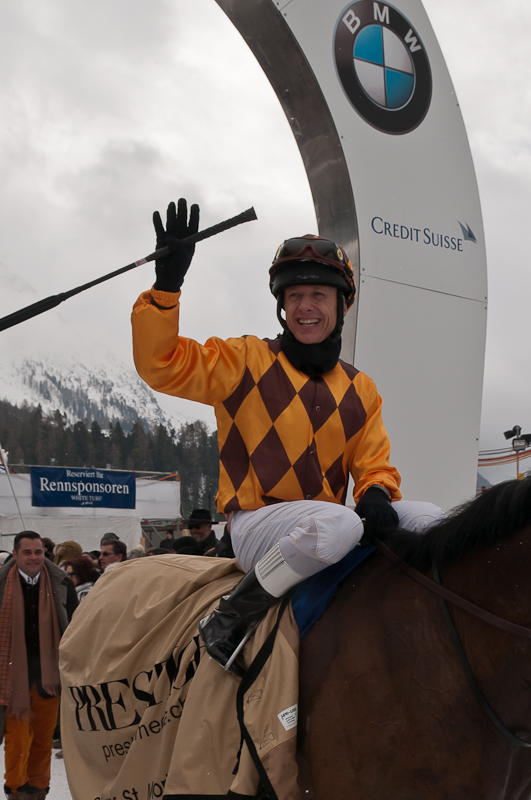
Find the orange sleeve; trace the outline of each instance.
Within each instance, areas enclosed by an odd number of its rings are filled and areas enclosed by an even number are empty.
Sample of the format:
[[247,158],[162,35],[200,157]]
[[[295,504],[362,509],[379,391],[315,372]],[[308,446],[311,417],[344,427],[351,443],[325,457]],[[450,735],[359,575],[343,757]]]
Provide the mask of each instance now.
[[392,500],[400,500],[402,496],[399,490],[401,479],[399,472],[390,463],[390,442],[382,420],[382,400],[373,381],[363,373],[358,373],[354,382],[355,387],[362,400],[367,415],[365,423],[355,438],[353,450],[349,463],[349,470],[355,483],[354,498],[356,504],[369,486],[375,484],[383,485],[389,492]]
[[244,337],[226,340],[213,337],[203,345],[179,335],[179,305],[180,293],[169,293],[153,289],[141,294],[134,306],[132,314],[133,352],[136,369],[145,382],[153,389],[160,392],[215,406],[228,397],[240,381],[245,369],[246,346]]

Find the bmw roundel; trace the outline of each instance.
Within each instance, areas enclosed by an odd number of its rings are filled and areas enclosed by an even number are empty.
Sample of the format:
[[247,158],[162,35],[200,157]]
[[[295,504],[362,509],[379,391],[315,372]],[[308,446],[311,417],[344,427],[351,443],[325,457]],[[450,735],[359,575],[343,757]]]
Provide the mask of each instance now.
[[393,6],[373,0],[358,0],[345,8],[336,25],[334,41],[334,53],[337,72],[343,88],[350,102],[361,116],[374,127],[386,133],[399,134],[410,132],[422,122],[430,105],[432,86],[431,70],[424,46],[419,36],[407,18]]

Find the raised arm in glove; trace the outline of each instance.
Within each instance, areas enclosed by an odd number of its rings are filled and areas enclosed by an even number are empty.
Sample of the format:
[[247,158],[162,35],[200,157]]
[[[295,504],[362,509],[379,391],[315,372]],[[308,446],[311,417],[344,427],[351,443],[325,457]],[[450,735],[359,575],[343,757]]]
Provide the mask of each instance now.
[[184,278],[194,255],[195,245],[186,244],[179,241],[193,234],[197,233],[199,225],[199,207],[196,203],[191,206],[189,220],[186,199],[182,198],[178,200],[177,208],[173,201],[168,205],[166,228],[164,228],[159,212],[155,211],[153,215],[153,222],[156,233],[156,248],[169,247],[172,251],[170,255],[165,258],[156,260],[156,276],[155,289],[168,292],[176,292],[180,291]]

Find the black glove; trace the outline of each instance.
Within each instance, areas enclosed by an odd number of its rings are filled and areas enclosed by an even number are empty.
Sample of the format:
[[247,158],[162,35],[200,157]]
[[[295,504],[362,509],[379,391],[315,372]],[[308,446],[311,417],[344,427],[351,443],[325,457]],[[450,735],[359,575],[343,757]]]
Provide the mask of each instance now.
[[180,291],[185,276],[194,255],[195,245],[183,244],[179,240],[198,232],[199,222],[199,206],[195,204],[191,206],[189,223],[186,199],[182,198],[178,201],[177,212],[174,201],[170,203],[167,210],[167,221],[165,230],[158,210],[153,213],[153,222],[156,233],[156,249],[168,246],[172,252],[165,258],[156,260],[156,280],[154,288],[161,291],[174,292]]
[[366,491],[356,506],[355,510],[358,515],[364,522],[364,532],[360,544],[364,547],[374,543],[374,540],[378,533],[390,530],[397,529],[399,520],[397,513],[393,507],[386,493],[376,486],[371,486]]

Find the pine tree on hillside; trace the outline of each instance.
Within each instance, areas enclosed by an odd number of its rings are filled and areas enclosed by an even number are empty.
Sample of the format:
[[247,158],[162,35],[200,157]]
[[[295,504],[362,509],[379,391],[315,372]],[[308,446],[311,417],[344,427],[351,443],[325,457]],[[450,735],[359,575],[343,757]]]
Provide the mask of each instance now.
[[156,429],[153,446],[153,467],[156,471],[165,472],[172,472],[177,471],[176,454],[176,448],[174,442],[175,436],[175,432],[172,428],[169,433],[163,424],[159,424]]
[[[180,429],[177,439],[177,458],[182,481],[181,490],[181,506],[184,515],[189,515],[194,508],[208,508],[212,514],[215,510],[215,498],[219,477],[219,473],[217,453],[217,439],[208,433],[207,425],[199,419],[194,422],[185,424]],[[213,451],[215,447],[215,460]],[[185,481],[182,476],[187,476]]]
[[49,425],[49,436],[50,460],[53,464],[64,465],[67,463],[67,452],[69,435],[66,429],[66,415],[57,410],[54,413]]
[[151,437],[145,432],[141,422],[138,419],[134,424],[130,435],[127,439],[128,449],[129,453],[126,460],[126,469],[132,469],[143,470],[150,469],[151,457]]
[[72,432],[72,441],[73,449],[70,456],[70,459],[73,466],[89,466],[90,435],[83,419],[74,424]]
[[140,471],[177,472],[181,481],[182,513],[187,517],[196,506],[208,509],[215,515],[215,499],[219,477],[217,434],[209,432],[205,423],[199,420],[181,426],[177,432],[159,423],[153,432],[145,428],[140,420],[135,421],[129,433],[125,433],[119,419],[110,423],[108,433],[104,432],[97,420],[80,419],[72,425],[67,424],[66,416],[59,411],[45,417],[40,406],[34,408],[24,405],[20,408],[0,400],[0,445],[8,452],[10,465],[47,465],[103,468],[128,469]]
[[95,420],[92,422],[90,434],[91,439],[90,446],[91,460],[93,464],[102,468],[107,465],[109,456],[108,455],[108,438],[104,436],[101,428],[98,422]]
[[110,424],[110,433],[109,437],[111,446],[110,451],[110,458],[111,468],[116,469],[123,469],[125,466],[125,435],[119,421]]

